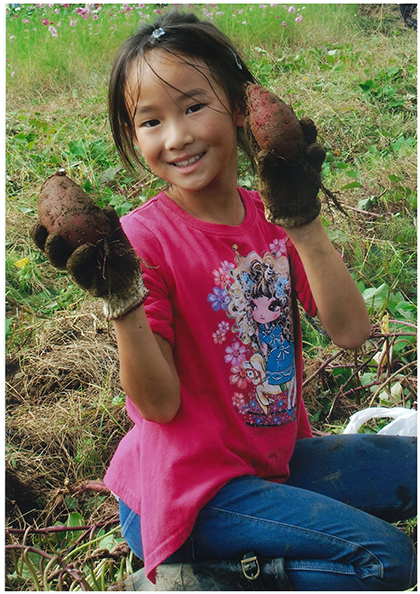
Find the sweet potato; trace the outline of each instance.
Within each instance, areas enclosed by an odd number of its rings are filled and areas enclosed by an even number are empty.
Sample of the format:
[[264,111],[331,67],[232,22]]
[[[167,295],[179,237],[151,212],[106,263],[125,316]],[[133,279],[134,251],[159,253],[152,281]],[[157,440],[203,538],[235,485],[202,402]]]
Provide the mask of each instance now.
[[268,151],[292,164],[299,161],[305,144],[305,139],[301,125],[292,108],[275,95],[263,87],[256,84],[248,84],[246,91],[246,97],[248,109],[248,124],[254,138],[262,150]]
[[68,247],[72,250],[83,244],[87,243],[96,245],[99,241],[110,233],[109,221],[103,212],[83,190],[83,189],[61,172],[48,178],[41,188],[38,201],[38,209],[40,221],[50,234],[56,234],[60,236]]

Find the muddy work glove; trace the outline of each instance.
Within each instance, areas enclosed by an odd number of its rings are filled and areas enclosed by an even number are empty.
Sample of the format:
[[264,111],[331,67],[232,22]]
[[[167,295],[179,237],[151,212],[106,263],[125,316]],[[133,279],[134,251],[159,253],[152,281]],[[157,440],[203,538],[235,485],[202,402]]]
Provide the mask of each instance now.
[[266,219],[270,222],[287,228],[305,225],[317,217],[320,212],[321,204],[318,195],[320,188],[324,189],[321,180],[321,168],[326,155],[325,149],[317,140],[317,130],[313,121],[308,118],[298,119],[291,108],[275,95],[259,85],[249,84],[246,89],[247,112],[244,127],[257,168],[260,195],[264,204]]
[[118,319],[129,313],[144,302],[148,294],[142,276],[141,262],[131,245],[120,224],[118,216],[112,206],[101,210],[83,190],[61,170],[45,181],[41,189],[38,202],[39,219],[31,228],[31,236],[38,248],[43,250],[53,267],[67,270],[72,280],[90,295],[103,299],[105,316],[109,319]]

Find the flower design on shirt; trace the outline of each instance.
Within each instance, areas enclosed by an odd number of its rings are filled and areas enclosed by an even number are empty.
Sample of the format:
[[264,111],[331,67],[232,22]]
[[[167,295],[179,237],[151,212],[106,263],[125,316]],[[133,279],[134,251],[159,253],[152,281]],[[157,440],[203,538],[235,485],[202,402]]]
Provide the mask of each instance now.
[[243,415],[246,413],[246,403],[245,399],[244,394],[237,392],[235,392],[232,398],[232,402],[234,406],[238,408],[238,412]]
[[249,381],[246,369],[245,369],[242,361],[239,365],[233,366],[231,368],[232,375],[229,377],[229,381],[232,385],[236,385],[239,389],[243,389],[247,387],[247,382]]
[[214,279],[215,284],[220,287],[224,289],[227,285],[231,283],[232,281],[231,271],[235,268],[234,264],[227,261],[223,261],[219,269],[213,271]]
[[213,333],[213,339],[215,343],[221,345],[226,339],[226,335],[227,333],[230,329],[230,325],[227,321],[223,321],[219,323],[217,331]]
[[219,330],[218,330],[212,334],[215,343],[220,345],[221,344],[226,340],[226,333]]
[[279,257],[283,255],[285,250],[285,244],[283,240],[281,239],[275,238],[272,243],[269,244],[269,248],[274,257]]
[[238,342],[234,342],[231,346],[227,346],[225,350],[226,354],[224,358],[226,363],[230,363],[234,366],[238,365],[245,360],[246,356],[246,348]]
[[[224,349],[223,360],[229,367],[227,378],[232,389],[231,396],[232,405],[249,426],[279,426],[296,420],[296,388],[291,275],[287,247],[283,238],[276,237],[267,244],[268,250],[260,254],[252,251],[245,256],[240,255],[236,243],[233,247],[235,254],[235,265],[224,259],[213,271],[213,288],[207,299],[214,311],[219,313],[218,327],[212,334],[213,342]],[[224,312],[229,321],[220,321],[220,314]],[[227,342],[229,336],[234,339]]]
[[211,304],[214,311],[219,311],[219,309],[226,310],[230,301],[230,297],[224,288],[214,287],[213,292],[208,295],[207,299]]

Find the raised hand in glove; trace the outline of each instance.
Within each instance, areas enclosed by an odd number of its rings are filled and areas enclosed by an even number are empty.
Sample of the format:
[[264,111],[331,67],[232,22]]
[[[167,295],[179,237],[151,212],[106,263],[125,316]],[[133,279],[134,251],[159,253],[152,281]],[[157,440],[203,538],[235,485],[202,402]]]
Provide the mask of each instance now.
[[257,167],[260,194],[264,204],[267,221],[286,227],[297,227],[307,224],[318,216],[321,206],[318,194],[322,185],[320,172],[326,155],[325,149],[317,140],[317,132],[314,122],[307,117],[299,121],[292,109],[270,91],[256,84],[249,84],[246,89],[247,112],[244,127]]
[[38,202],[39,219],[31,228],[31,235],[38,248],[44,251],[51,264],[60,269],[66,269],[74,282],[93,297],[101,297],[104,303],[104,312],[108,319],[116,319],[122,317],[143,303],[148,294],[142,278],[141,262],[121,227],[118,216],[112,206],[101,210],[82,189],[60,171],[46,180],[41,189]]

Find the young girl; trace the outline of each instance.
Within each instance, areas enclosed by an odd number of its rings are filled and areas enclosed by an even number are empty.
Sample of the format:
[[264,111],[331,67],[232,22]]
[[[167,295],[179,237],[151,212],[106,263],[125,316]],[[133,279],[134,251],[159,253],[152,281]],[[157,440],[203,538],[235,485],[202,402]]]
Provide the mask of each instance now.
[[[131,290],[121,295],[115,281],[105,298],[107,316],[114,321],[119,350],[122,387],[127,395],[127,411],[135,424],[119,445],[104,480],[119,499],[123,535],[134,552],[144,561],[147,575],[153,582],[158,564],[184,561],[239,560],[250,550],[269,558],[284,558],[286,572],[294,590],[402,590],[416,583],[414,551],[408,536],[388,522],[414,516],[416,503],[415,442],[410,438],[357,435],[313,438],[302,398],[302,349],[297,298],[311,316],[318,315],[331,339],[342,348],[357,349],[369,336],[370,324],[364,302],[347,269],[329,241],[319,216],[300,226],[285,228],[267,222],[259,192],[237,188],[237,141],[244,145],[245,85],[255,81],[234,46],[212,25],[173,10],[140,30],[121,49],[112,72],[109,95],[110,120],[116,145],[126,165],[143,164],[168,183],[167,189],[121,219],[122,228],[142,262],[144,286],[126,239],[130,267],[122,258],[119,273]],[[89,286],[70,265],[71,275],[85,288]]]

